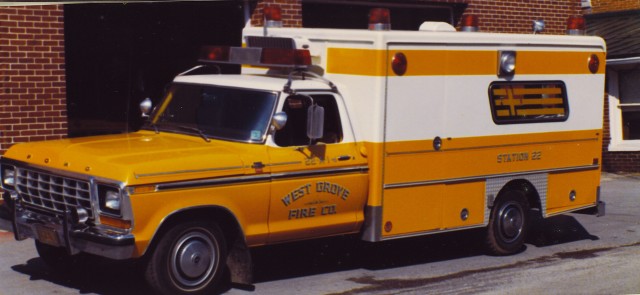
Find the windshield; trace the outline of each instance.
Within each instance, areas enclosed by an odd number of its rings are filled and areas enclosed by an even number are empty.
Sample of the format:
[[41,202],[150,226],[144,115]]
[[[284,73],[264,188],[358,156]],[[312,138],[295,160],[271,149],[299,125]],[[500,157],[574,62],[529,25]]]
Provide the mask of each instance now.
[[247,142],[263,142],[265,138],[277,97],[275,92],[261,91],[206,85],[174,83],[159,108],[154,115],[152,122],[158,130],[176,132],[183,132],[200,135],[204,137]]

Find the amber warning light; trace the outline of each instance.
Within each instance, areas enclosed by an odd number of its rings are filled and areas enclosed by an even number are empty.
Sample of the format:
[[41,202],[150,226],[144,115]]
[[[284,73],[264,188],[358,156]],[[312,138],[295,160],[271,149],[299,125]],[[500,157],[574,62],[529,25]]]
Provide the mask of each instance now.
[[238,64],[250,65],[268,67],[301,68],[311,65],[311,56],[309,50],[301,49],[268,48],[248,47],[244,48],[238,47],[212,46],[206,46],[201,49],[199,61],[203,63]]

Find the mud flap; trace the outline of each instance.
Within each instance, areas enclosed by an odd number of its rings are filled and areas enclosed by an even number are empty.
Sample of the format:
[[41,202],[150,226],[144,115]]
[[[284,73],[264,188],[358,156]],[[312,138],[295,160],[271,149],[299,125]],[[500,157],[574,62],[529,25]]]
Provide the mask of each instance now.
[[245,290],[252,291],[256,288],[252,285],[253,281],[253,269],[251,253],[242,239],[236,239],[228,254],[226,263],[230,273],[230,279],[233,287]]

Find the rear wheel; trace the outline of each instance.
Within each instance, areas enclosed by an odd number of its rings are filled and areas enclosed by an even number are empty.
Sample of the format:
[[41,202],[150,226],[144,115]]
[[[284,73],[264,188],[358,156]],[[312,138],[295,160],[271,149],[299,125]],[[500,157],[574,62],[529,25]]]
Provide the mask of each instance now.
[[489,225],[487,232],[486,241],[488,249],[492,254],[499,255],[507,255],[516,253],[522,249],[526,235],[529,221],[529,212],[530,208],[523,192],[516,190],[506,192],[500,196],[494,205],[491,215]]
[[167,231],[160,240],[157,247],[151,256],[146,268],[145,275],[148,282],[157,292],[164,294],[213,294],[223,272],[226,258],[226,244],[222,233],[216,224],[201,222],[191,222],[177,225]]

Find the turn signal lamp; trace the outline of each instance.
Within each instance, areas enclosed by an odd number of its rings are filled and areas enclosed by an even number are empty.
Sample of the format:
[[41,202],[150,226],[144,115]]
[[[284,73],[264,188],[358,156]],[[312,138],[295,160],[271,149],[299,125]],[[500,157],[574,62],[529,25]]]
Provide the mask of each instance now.
[[279,6],[266,6],[263,11],[265,23],[264,24],[265,27],[283,27],[283,25],[281,9]]
[[466,32],[478,32],[479,30],[479,17],[476,15],[469,14],[463,16],[461,22],[461,31]]
[[586,21],[584,17],[580,16],[570,16],[567,20],[567,34],[570,35],[585,35],[586,33]]
[[368,25],[369,30],[391,30],[390,17],[390,13],[389,9],[385,8],[372,8],[369,13],[369,27]]
[[100,215],[100,222],[101,224],[109,226],[126,230],[131,229],[133,223],[129,220],[124,220],[104,215]]

